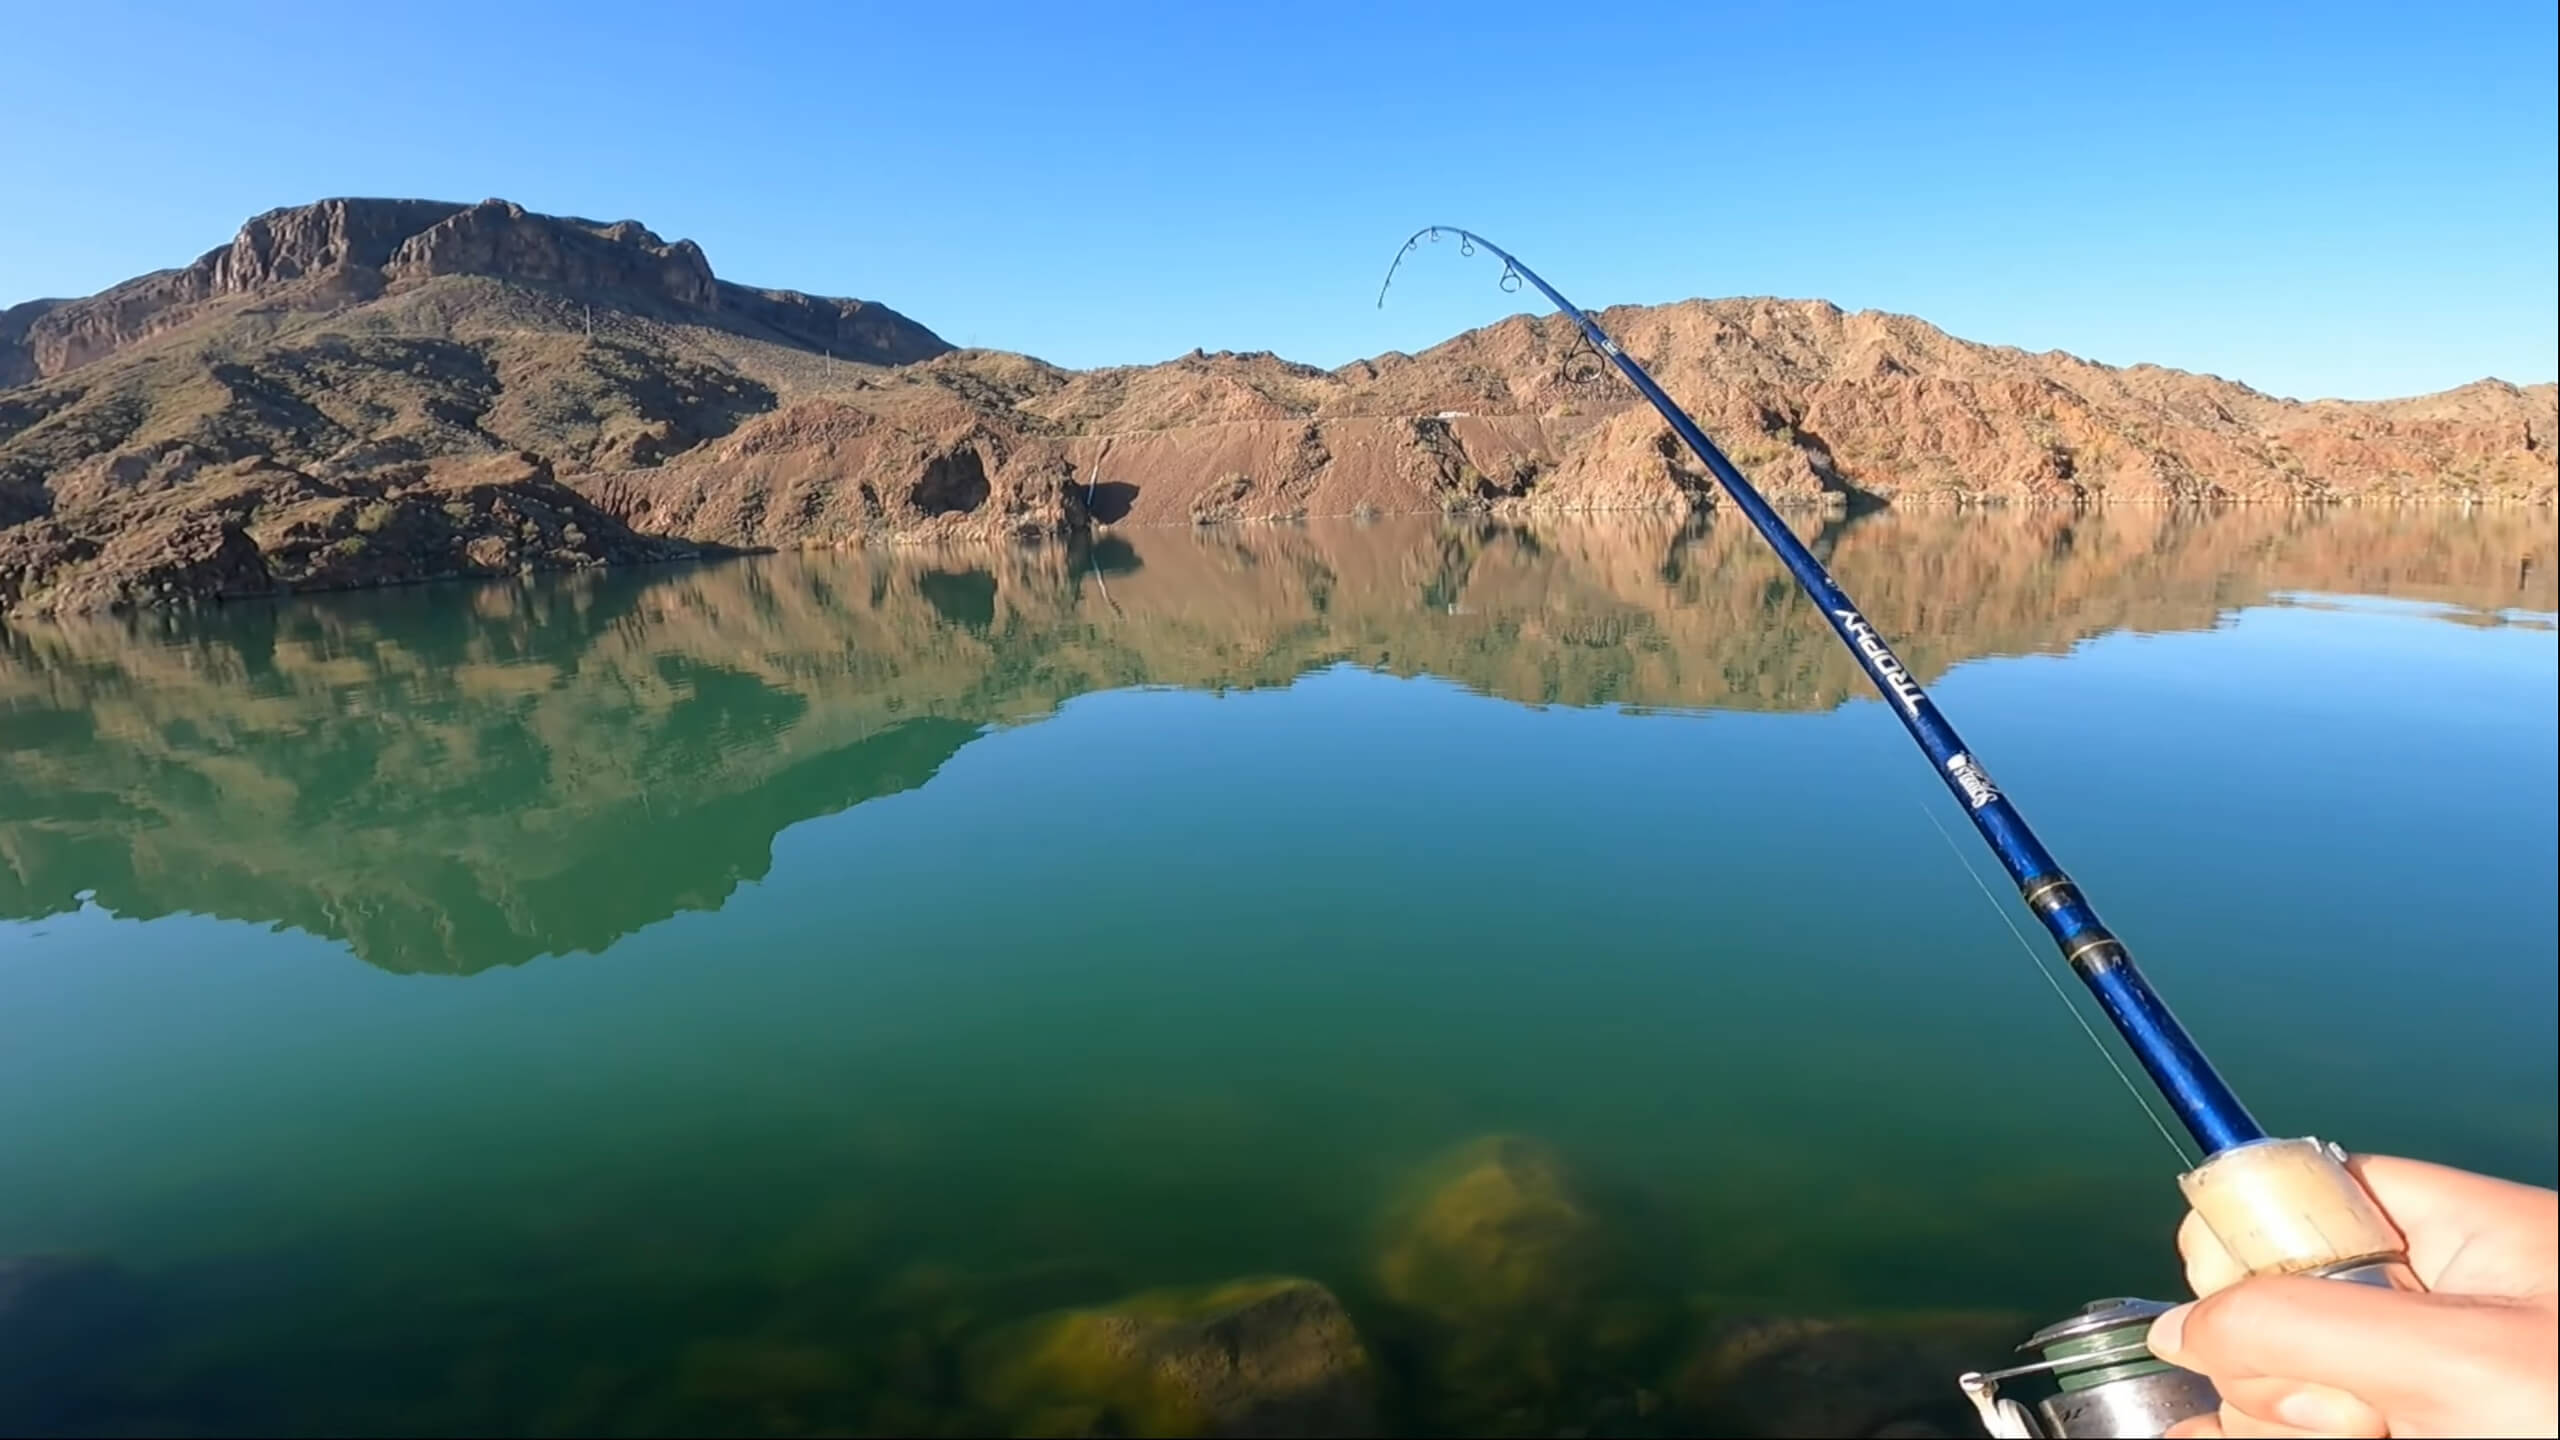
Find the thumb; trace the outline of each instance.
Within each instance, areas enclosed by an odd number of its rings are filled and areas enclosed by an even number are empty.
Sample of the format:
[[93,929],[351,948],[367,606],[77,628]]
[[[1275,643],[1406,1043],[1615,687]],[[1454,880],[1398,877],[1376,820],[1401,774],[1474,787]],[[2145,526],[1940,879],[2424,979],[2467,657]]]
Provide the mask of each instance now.
[[2498,1301],[2397,1291],[2311,1277],[2273,1276],[2249,1279],[2159,1317],[2149,1335],[2150,1346],[2159,1357],[2225,1384],[2263,1378],[2312,1382],[2348,1392],[2390,1419],[2395,1434],[2422,1427],[2502,1384],[2495,1359],[2514,1347],[2513,1324]]

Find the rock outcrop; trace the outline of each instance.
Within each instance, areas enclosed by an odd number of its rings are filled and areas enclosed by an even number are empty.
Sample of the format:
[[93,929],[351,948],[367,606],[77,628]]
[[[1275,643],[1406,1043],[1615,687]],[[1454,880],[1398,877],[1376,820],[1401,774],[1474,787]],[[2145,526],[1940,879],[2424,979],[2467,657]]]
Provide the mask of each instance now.
[[936,540],[1056,537],[1081,528],[1085,512],[1065,446],[1054,437],[1026,433],[1012,417],[986,412],[936,392],[919,404],[892,410],[860,407],[825,398],[804,401],[753,421],[667,466],[591,474],[576,481],[585,497],[644,532],[688,536],[727,547],[776,549],[877,540]]
[[229,245],[208,252],[186,267],[141,276],[85,299],[51,302],[13,338],[0,329],[0,345],[14,340],[17,364],[0,363],[31,380],[45,379],[102,360],[125,347],[202,319],[209,302],[265,296],[292,287],[307,287],[306,301],[318,304],[354,299],[380,287],[381,271],[408,237],[459,212],[461,205],[415,200],[327,200],[316,204],[271,211],[248,220]]
[[0,309],[0,392],[38,379],[38,375],[27,340],[28,332],[38,320],[68,302],[60,299],[45,298],[28,301]]
[[669,244],[634,220],[605,225],[579,219],[533,215],[514,203],[492,200],[454,212],[403,240],[381,269],[386,281],[416,280],[441,275],[484,275],[582,293],[602,293],[698,309],[715,307],[720,294],[703,250],[688,239]]
[[541,462],[519,456],[481,462],[407,466],[335,482],[255,460],[202,472],[190,459],[158,468],[126,463],[107,468],[122,490],[71,512],[0,530],[0,611],[69,612],[175,606],[291,593],[687,558],[695,548],[636,534],[554,480]]

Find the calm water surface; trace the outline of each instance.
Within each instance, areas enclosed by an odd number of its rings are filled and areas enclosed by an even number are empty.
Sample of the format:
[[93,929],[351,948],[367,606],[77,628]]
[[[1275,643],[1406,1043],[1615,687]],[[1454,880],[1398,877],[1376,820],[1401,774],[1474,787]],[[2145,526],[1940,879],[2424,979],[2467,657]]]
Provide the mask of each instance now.
[[[336,597],[187,618],[0,628],[0,1258],[0,1389],[0,1429],[72,1432],[844,1433],[1053,1427],[980,1382],[1009,1325],[1162,1287],[1306,1275],[1339,1293],[1378,1357],[1389,1423],[1408,1430],[1676,1428],[1716,1409],[1699,1350],[1767,1316],[1992,1335],[1983,1352],[2098,1294],[2174,1292],[2175,1160],[1966,874],[1989,864],[1881,705],[1752,537],[1730,526],[1386,523],[1126,535],[1084,549],[791,557],[583,579]],[[2555,603],[2549,514],[1875,516],[1823,528],[1817,542],[2269,1125],[2551,1183],[2555,1168]],[[1575,1342],[1524,1365],[1501,1337],[1548,1317],[1418,1297],[1394,1258],[1438,1180],[1496,1152],[1530,1156],[1578,1216]]]

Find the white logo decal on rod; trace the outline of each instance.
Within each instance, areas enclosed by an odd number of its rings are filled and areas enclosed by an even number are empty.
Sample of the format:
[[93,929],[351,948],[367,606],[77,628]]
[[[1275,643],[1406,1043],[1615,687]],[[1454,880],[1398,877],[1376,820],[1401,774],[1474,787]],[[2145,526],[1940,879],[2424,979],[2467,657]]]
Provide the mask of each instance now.
[[1999,798],[2000,794],[1987,775],[1968,753],[1959,752],[1947,761],[1946,768],[1964,795],[1970,808],[1977,810]]
[[1841,622],[1859,652],[1869,660],[1891,693],[1909,714],[1916,716],[1921,698],[1920,688],[1866,620],[1852,609],[1837,609],[1833,613]]

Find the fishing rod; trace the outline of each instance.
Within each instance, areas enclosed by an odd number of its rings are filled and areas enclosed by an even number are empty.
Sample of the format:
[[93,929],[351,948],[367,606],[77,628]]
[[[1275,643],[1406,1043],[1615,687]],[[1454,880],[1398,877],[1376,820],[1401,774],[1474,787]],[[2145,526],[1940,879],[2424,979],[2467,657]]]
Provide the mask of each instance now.
[[[2086,986],[2205,1158],[2179,1181],[2189,1203],[2248,1274],[2314,1274],[2405,1289],[2420,1288],[2405,1262],[2405,1241],[2346,1166],[2343,1151],[2318,1139],[2271,1139],[2209,1062],[2110,930],[1885,639],[1761,494],[1679,405],[1593,319],[1515,256],[1470,230],[1432,225],[1410,237],[1389,269],[1379,305],[1404,258],[1423,243],[1454,235],[1465,255],[1481,248],[1503,263],[1500,286],[1509,293],[1525,283],[1549,300],[1658,412],[1778,557],[1877,689],[1985,841],[2071,969]],[[2021,1348],[2042,1358],[2008,1370],[1967,1375],[1961,1382],[1994,1436],[2159,1436],[2176,1420],[2212,1410],[2219,1402],[2202,1378],[2158,1364],[2141,1342],[2149,1321],[2168,1306],[2148,1301],[2111,1299],[2040,1332]],[[1996,1393],[2002,1380],[2050,1380],[2058,1391],[2033,1413]]]

